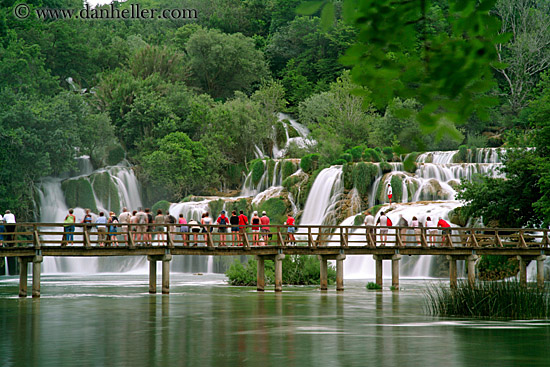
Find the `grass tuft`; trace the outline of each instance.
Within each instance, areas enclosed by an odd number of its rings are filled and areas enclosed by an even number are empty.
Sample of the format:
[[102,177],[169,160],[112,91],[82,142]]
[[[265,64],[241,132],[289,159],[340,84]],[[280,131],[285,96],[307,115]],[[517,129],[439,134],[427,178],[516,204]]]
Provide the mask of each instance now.
[[461,316],[481,318],[504,319],[547,319],[550,315],[550,293],[547,288],[541,289],[533,285],[524,288],[518,281],[486,282],[476,283],[476,288],[471,288],[468,282],[460,281],[456,290],[451,289],[448,284],[432,284],[425,291],[425,302],[429,314],[439,316]]

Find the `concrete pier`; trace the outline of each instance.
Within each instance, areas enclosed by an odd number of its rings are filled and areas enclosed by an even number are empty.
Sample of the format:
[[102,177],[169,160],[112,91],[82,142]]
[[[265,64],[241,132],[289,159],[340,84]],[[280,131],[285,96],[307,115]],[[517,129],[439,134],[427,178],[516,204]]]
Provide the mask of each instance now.
[[274,262],[275,260],[275,292],[282,292],[282,261],[285,257],[285,254],[281,253],[280,253],[275,256]]
[[544,269],[544,262],[546,259],[546,255],[541,255],[536,258],[537,264],[537,286],[540,288],[544,288],[544,282],[545,278]]
[[392,262],[392,285],[396,290],[399,289],[399,267],[400,263],[399,262],[402,256],[398,254],[396,254],[391,257]]
[[344,289],[344,260],[346,259],[346,255],[342,253],[336,257],[336,290],[339,291],[343,291]]
[[263,256],[256,256],[257,264],[257,291],[264,291],[265,289],[265,261]]

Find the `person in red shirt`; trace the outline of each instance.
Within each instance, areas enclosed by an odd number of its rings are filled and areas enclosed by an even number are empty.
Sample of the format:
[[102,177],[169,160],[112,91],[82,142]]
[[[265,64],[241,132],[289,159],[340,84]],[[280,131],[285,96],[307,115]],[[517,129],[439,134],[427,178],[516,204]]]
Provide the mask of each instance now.
[[437,226],[442,228],[442,246],[446,246],[445,245],[447,239],[446,235],[450,234],[450,224],[444,220],[440,217],[438,221]]
[[239,230],[240,234],[239,236],[240,246],[243,246],[244,237],[246,234],[246,228],[245,226],[249,224],[248,219],[246,215],[244,215],[244,213],[241,209],[240,214],[238,217],[239,219]]
[[269,226],[270,224],[270,220],[267,216],[265,211],[262,212],[262,217],[260,217],[260,224],[262,225],[261,230],[264,241],[265,242],[259,244],[262,246],[264,246],[268,244],[270,228]]
[[285,223],[288,227],[287,229],[289,244],[293,245],[297,244],[294,242],[296,241],[294,235],[296,228],[294,227],[295,221],[291,214],[287,214],[287,219]]

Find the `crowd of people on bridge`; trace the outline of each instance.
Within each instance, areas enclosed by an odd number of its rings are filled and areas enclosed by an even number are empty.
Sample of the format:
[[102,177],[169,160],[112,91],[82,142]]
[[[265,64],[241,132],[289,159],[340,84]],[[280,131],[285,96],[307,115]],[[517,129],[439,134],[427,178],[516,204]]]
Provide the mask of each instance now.
[[[398,228],[396,230],[404,244],[416,245],[421,246],[422,244],[421,237],[423,228],[425,228],[427,239],[427,245],[434,246],[438,243],[437,238],[441,237],[441,246],[446,245],[448,236],[450,235],[450,224],[440,216],[437,223],[428,215],[423,223],[414,215],[409,223],[400,213],[399,219],[396,224]],[[379,217],[376,223],[371,211],[367,211],[365,214],[364,224],[366,227],[367,242],[376,242],[376,227],[379,227],[379,241],[381,246],[385,246],[388,242],[388,236],[389,228],[393,226],[391,219],[387,216],[387,212],[382,212]],[[414,236],[414,241],[408,241],[407,237],[411,231],[412,226],[412,231],[411,235]],[[441,236],[439,236],[439,231],[441,231]]]
[[[211,233],[217,232],[217,244],[222,247],[251,245],[256,246],[267,246],[272,240],[274,230],[271,226],[271,222],[265,211],[260,214],[255,210],[249,218],[241,209],[238,214],[234,209],[229,216],[225,210],[221,210],[215,220],[208,211],[202,213],[200,221],[190,218],[186,218],[181,213],[177,218],[168,212],[158,208],[155,217],[149,208],[130,211],[125,207],[119,215],[111,211],[107,212],[101,211],[97,214],[93,214],[90,209],[85,209],[83,218],[77,218],[73,209],[69,209],[63,221],[64,231],[62,246],[74,245],[77,222],[81,224],[88,237],[92,231],[96,232],[98,246],[119,246],[119,241],[125,244],[132,242],[136,245],[162,245],[175,240],[186,246],[207,246],[212,239]],[[396,244],[398,234],[404,245],[422,245],[425,235],[425,244],[432,247],[440,243],[444,247],[451,232],[450,224],[441,217],[436,221],[429,216],[422,220],[415,216],[408,222],[400,213],[394,237]],[[371,211],[366,211],[364,221],[367,242],[383,246],[388,244],[389,229],[394,226],[386,211],[381,212],[376,223]],[[15,245],[15,215],[6,209],[4,216],[0,215],[0,246],[4,245]],[[285,237],[287,245],[296,245],[296,223],[294,217],[289,213],[284,223]],[[250,237],[248,231],[252,232]]]
[[[61,246],[74,245],[74,237],[76,229],[76,223],[80,223],[89,237],[91,231],[97,232],[97,246],[119,246],[118,236],[124,236],[124,243],[132,242],[137,245],[144,245],[165,244],[169,239],[173,240],[178,239],[185,246],[207,246],[209,234],[215,231],[219,235],[218,246],[244,246],[244,242],[257,246],[266,246],[272,237],[270,219],[264,210],[260,216],[256,210],[249,219],[241,209],[238,215],[235,209],[228,218],[225,209],[221,211],[215,220],[210,215],[208,211],[204,212],[201,217],[200,222],[191,218],[186,218],[180,213],[178,219],[168,212],[158,209],[154,217],[149,208],[130,211],[124,207],[122,211],[118,216],[113,212],[109,212],[108,217],[102,210],[97,215],[92,213],[90,209],[86,209],[83,217],[78,220],[75,215],[73,209],[69,209],[64,221],[64,233]],[[295,244],[295,221],[292,215],[288,214],[285,224],[287,227],[289,244]],[[252,235],[250,239],[247,233],[250,228]]]

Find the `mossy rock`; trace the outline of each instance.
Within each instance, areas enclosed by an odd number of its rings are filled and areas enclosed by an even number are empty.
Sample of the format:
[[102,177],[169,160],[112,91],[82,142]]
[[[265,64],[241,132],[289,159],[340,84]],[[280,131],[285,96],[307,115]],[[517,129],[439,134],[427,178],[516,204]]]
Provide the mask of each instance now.
[[121,208],[120,207],[120,198],[118,193],[118,189],[108,172],[102,172],[91,175],[90,177],[95,195],[106,209],[119,213]]
[[282,178],[283,180],[291,175],[297,171],[297,168],[295,163],[289,160],[285,160],[283,163],[282,172]]
[[253,163],[251,168],[252,172],[252,184],[255,186],[259,183],[265,171],[265,164],[263,160],[258,160]]
[[393,175],[390,182],[392,189],[393,196],[392,201],[397,202],[402,202],[403,192],[402,186],[403,182],[401,176]]
[[353,174],[353,185],[358,191],[361,196],[367,195],[369,188],[376,179],[376,176],[378,171],[375,165],[371,163],[360,162],[354,165]]
[[209,202],[209,213],[212,218],[216,219],[223,209],[226,202],[222,199],[217,199],[219,200],[213,200]]
[[88,208],[94,212],[98,212],[97,211],[96,203],[92,186],[87,178],[82,177],[82,178],[67,180],[63,181],[61,185],[65,198],[67,206],[71,208],[79,207],[84,208]]
[[354,221],[354,225],[357,226],[363,225],[363,224],[365,220],[365,215],[363,214],[359,214],[355,216]]
[[301,136],[300,135],[296,129],[288,122],[287,125],[288,130],[289,138],[293,138]]
[[270,218],[270,224],[283,224],[286,220],[286,216],[287,212],[290,212],[290,209],[286,202],[280,198],[271,198],[263,202],[262,202],[258,208],[258,212],[261,217],[262,211],[266,211],[267,216]]
[[275,125],[275,140],[277,144],[279,147],[283,147],[286,145],[287,139],[284,124],[282,121],[278,121]]
[[268,158],[267,163],[268,177],[268,181],[270,185],[273,181],[274,174],[275,176],[276,174],[275,170],[276,162],[273,160]]

